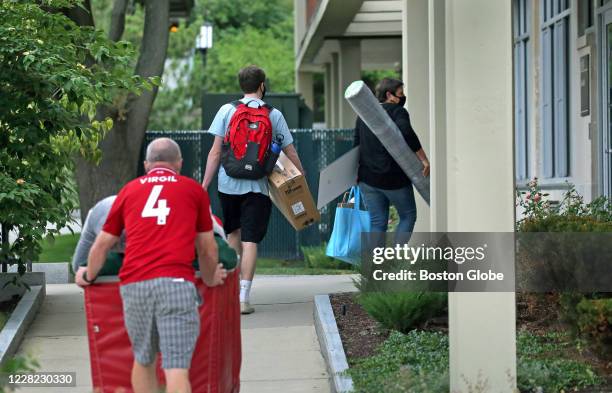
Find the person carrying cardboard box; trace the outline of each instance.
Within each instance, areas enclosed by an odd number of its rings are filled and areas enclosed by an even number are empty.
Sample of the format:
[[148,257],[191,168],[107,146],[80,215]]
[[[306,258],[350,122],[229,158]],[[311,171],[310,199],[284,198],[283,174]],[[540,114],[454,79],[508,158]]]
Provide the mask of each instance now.
[[239,85],[244,94],[243,98],[238,101],[226,104],[219,109],[209,129],[215,138],[208,156],[203,183],[203,187],[207,189],[218,170],[218,193],[222,208],[224,229],[228,235],[228,241],[238,254],[241,262],[240,300],[242,313],[247,315],[255,311],[250,304],[250,290],[255,271],[257,255],[257,246],[265,237],[270,217],[272,203],[269,196],[267,176],[274,166],[274,162],[278,155],[275,144],[279,144],[282,151],[299,170],[304,173],[301,163],[293,143],[293,139],[283,115],[280,111],[269,106],[263,101],[266,93],[265,72],[259,67],[252,65],[240,70],[238,75]]

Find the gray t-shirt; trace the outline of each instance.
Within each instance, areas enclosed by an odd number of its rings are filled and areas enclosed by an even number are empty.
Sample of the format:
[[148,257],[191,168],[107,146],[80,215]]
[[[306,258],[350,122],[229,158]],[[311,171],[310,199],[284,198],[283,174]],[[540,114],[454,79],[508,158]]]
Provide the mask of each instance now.
[[[90,249],[99,233],[100,233],[116,197],[115,195],[104,198],[90,209],[82,229],[80,238],[76,247],[72,260],[72,265],[75,273],[79,266],[87,265],[83,261],[87,261],[88,256]],[[113,252],[123,253],[125,249],[125,237],[123,233],[120,240],[112,249]]]
[[[218,191],[226,194],[241,195],[251,192],[268,195],[268,191],[267,178],[256,180],[241,179],[233,178],[227,175],[222,165],[220,165],[218,176]],[[225,104],[218,111],[208,131],[210,133],[219,137],[225,137],[232,116],[237,109],[231,104]],[[273,109],[270,113],[270,119],[273,130],[273,138],[276,139],[280,136],[282,140],[282,149],[294,142],[285,119],[279,110]],[[255,98],[243,98],[239,100],[246,104],[256,103],[260,105],[266,104],[262,100]]]

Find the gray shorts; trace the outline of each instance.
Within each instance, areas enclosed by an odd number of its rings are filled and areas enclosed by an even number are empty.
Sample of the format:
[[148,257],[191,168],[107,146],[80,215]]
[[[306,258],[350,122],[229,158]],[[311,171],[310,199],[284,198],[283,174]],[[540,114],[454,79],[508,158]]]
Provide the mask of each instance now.
[[125,323],[136,361],[142,365],[150,365],[155,361],[157,353],[162,352],[162,369],[189,369],[192,356],[200,331],[200,319],[198,311],[198,307],[201,302],[200,296],[194,284],[189,281],[170,278],[158,278],[119,286],[122,299]]

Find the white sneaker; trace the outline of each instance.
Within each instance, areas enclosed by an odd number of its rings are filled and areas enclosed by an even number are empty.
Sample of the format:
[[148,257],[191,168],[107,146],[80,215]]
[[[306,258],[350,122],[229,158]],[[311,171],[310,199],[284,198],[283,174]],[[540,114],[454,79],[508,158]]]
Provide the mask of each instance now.
[[254,308],[251,306],[249,302],[241,302],[240,304],[240,308],[241,314],[250,314],[254,312]]

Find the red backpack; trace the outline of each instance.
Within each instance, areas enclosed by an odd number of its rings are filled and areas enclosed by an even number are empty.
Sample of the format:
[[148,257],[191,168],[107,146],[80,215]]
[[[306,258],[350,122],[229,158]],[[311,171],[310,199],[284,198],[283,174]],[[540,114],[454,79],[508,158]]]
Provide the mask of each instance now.
[[270,119],[270,113],[273,108],[266,104],[256,107],[250,106],[255,102],[251,101],[246,104],[238,100],[231,103],[236,109],[230,121],[229,127],[224,140],[222,154],[222,164],[228,176],[236,178],[256,180],[267,176],[266,164],[269,154],[273,131]]

